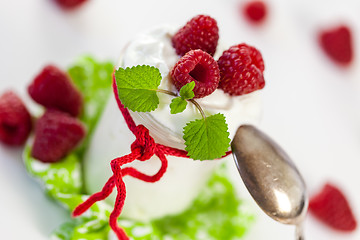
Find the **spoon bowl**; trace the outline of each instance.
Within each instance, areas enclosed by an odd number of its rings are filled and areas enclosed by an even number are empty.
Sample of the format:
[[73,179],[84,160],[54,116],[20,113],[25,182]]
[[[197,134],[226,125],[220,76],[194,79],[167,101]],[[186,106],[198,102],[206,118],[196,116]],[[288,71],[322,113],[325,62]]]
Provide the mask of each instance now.
[[269,216],[278,222],[300,226],[307,211],[308,203],[308,198],[304,181],[301,175],[290,158],[280,146],[260,130],[250,125],[244,125],[239,127],[231,144],[234,159],[241,177],[247,189],[260,208]]

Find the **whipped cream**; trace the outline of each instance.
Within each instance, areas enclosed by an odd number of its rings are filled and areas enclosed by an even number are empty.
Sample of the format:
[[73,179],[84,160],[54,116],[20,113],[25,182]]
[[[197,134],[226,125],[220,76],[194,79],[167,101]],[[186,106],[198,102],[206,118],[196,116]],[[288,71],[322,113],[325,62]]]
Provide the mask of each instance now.
[[[168,156],[168,170],[157,183],[148,183],[129,177],[124,178],[127,191],[127,195],[122,216],[145,221],[151,219],[181,212],[189,206],[218,164],[231,159],[231,155],[220,160],[202,161],[195,161],[191,159]],[[130,145],[136,139],[128,129],[113,96],[109,101],[100,120],[85,158],[84,166],[86,187],[90,193],[98,192],[111,175],[110,161],[114,158],[130,153]],[[160,88],[172,91],[177,91],[171,82],[169,74],[172,68],[179,58],[172,47],[171,40],[174,29],[169,26],[162,26],[140,35],[130,43],[124,51],[118,66],[125,67],[130,67],[138,65],[148,65],[157,67],[161,71],[162,79]],[[149,129],[150,133],[157,143],[184,149],[184,142],[182,138],[182,131],[187,122],[202,117],[197,109],[189,103],[185,111],[174,115],[170,114],[169,105],[173,97],[168,95],[159,93],[160,105],[155,111],[148,113],[131,113],[136,123],[145,125]],[[247,123],[256,124],[259,120],[261,113],[261,95],[259,91],[243,96],[231,97],[218,89],[208,96],[197,100],[207,115],[219,113],[225,114],[231,140],[240,125]],[[126,165],[134,167],[146,174],[155,174],[161,166],[158,157],[153,157],[145,162],[135,161]],[[218,47],[215,59],[221,54],[224,48]],[[109,199],[113,203],[115,198],[116,190]]]

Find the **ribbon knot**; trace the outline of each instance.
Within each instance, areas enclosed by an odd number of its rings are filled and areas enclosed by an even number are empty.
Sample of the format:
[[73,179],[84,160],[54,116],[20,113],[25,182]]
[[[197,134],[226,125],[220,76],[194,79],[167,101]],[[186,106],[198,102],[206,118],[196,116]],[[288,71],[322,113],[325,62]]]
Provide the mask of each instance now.
[[[109,217],[109,224],[110,226],[117,236],[119,240],[129,240],[124,230],[118,226],[117,220],[121,213],[126,197],[126,189],[125,184],[123,181],[123,176],[130,176],[146,182],[156,182],[163,176],[166,171],[168,163],[165,155],[170,155],[180,157],[188,157],[186,151],[165,146],[160,144],[156,144],[153,138],[150,136],[149,131],[144,125],[136,125],[129,112],[122,104],[119,98],[115,79],[115,75],[113,75],[113,89],[118,106],[130,131],[134,133],[136,139],[131,146],[131,153],[118,158],[116,158],[111,161],[111,167],[113,171],[113,175],[108,180],[101,191],[92,195],[85,201],[76,207],[73,212],[73,216],[78,216],[82,214],[97,202],[109,197],[115,186],[118,192],[113,210]],[[122,168],[123,165],[131,162],[137,159],[143,161],[150,159],[155,153],[155,151],[161,162],[161,167],[155,175],[150,176],[142,173],[131,167]]]
[[136,140],[132,143],[131,148],[132,152],[133,151],[138,148],[139,149],[141,149],[141,156],[137,158],[138,160],[145,161],[149,159],[154,155],[156,147],[156,144],[153,138],[150,136],[149,131],[146,127],[142,125],[138,125],[135,130],[134,134],[136,138]]

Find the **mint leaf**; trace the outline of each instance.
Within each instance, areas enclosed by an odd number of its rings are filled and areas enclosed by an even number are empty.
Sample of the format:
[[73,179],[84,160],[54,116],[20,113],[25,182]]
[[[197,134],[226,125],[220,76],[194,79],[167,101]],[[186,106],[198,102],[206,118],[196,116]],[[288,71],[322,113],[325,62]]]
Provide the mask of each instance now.
[[172,100],[170,106],[171,112],[170,110],[171,114],[176,114],[182,112],[186,109],[187,103],[188,102],[180,97],[178,97],[173,99]]
[[195,160],[210,160],[218,158],[224,156],[230,145],[229,133],[228,132],[228,127],[225,120],[225,116],[219,113],[219,114],[212,115],[204,119],[198,119],[194,121],[189,122],[184,128],[184,138],[186,147],[185,149],[190,157]]
[[172,99],[170,106],[171,112],[171,114],[176,114],[182,112],[186,109],[187,103],[186,99],[192,99],[194,96],[193,88],[195,87],[195,82],[190,82],[183,86],[179,91],[180,97],[179,97]]
[[157,68],[145,65],[139,65],[134,67],[125,69],[121,68],[115,71],[115,75],[119,96],[120,99],[124,106],[133,111],[144,112],[149,112],[154,110],[158,107],[159,99],[156,92],[160,83],[162,78],[160,72]]
[[194,97],[194,93],[193,90],[195,86],[195,82],[193,81],[189,83],[188,83],[181,88],[179,93],[182,99],[191,99]]

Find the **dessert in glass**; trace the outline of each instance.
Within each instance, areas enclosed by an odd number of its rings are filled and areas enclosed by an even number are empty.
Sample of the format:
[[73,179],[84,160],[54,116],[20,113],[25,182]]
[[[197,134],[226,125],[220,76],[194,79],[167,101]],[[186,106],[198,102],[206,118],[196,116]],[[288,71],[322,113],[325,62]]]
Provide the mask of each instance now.
[[[122,216],[142,221],[146,221],[180,213],[187,209],[208,180],[214,171],[220,164],[229,160],[229,156],[214,160],[197,161],[190,158],[175,156],[168,156],[167,170],[158,182],[145,183],[135,178],[124,178],[127,193]],[[96,193],[112,175],[108,160],[129,153],[129,147],[134,140],[134,136],[128,128],[127,124],[117,107],[115,99],[110,99],[96,131],[89,149],[86,155],[85,172],[87,188],[90,193]],[[153,29],[137,37],[127,46],[122,55],[117,66],[124,69],[142,65],[152,66],[158,68],[161,74],[160,88],[176,94],[180,89],[175,88],[172,76],[175,71],[171,71],[180,59],[174,47],[174,36],[177,34],[173,27],[165,25]],[[146,113],[134,111],[129,112],[137,125],[144,125],[149,131],[156,143],[179,149],[185,150],[185,142],[182,137],[183,127],[190,121],[201,116],[199,109],[192,105],[179,114],[171,114],[171,102],[175,95],[159,94],[160,103],[157,109]],[[261,102],[259,91],[246,94],[225,93],[222,89],[217,89],[209,95],[197,99],[197,103],[205,109],[208,114],[213,114],[219,112],[225,115],[231,140],[239,126],[245,123],[257,123],[260,116]],[[156,174],[161,167],[158,157],[154,156],[146,162],[134,161],[125,166],[135,168],[148,175]],[[218,58],[226,49],[220,45],[215,52],[214,58]],[[189,74],[195,78],[200,76],[193,72]],[[204,18],[208,16],[198,16],[194,18]],[[190,71],[196,71],[196,67]],[[111,202],[115,200],[113,195]],[[103,171],[98,169],[108,169]]]

